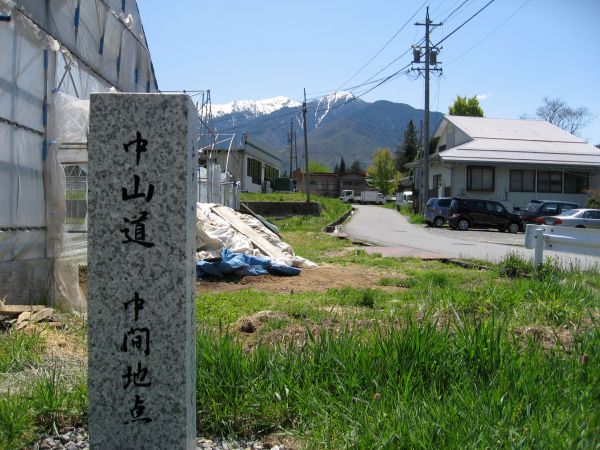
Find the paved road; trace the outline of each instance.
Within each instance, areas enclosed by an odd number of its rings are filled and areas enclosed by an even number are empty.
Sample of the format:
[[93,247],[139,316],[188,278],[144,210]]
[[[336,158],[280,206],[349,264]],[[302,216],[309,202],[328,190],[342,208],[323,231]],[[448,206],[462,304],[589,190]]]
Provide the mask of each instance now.
[[[471,230],[462,232],[444,228],[431,228],[418,225],[410,224],[406,218],[394,210],[383,208],[378,206],[356,205],[356,211],[348,223],[342,229],[351,238],[387,247],[401,247],[404,254],[428,252],[454,258],[470,258],[495,262],[500,261],[508,252],[514,252],[526,258],[533,258],[533,250],[524,249],[524,233],[513,234],[489,230]],[[545,251],[544,256],[558,257],[563,265],[574,263],[585,267],[596,266],[600,264],[600,258],[564,253]]]

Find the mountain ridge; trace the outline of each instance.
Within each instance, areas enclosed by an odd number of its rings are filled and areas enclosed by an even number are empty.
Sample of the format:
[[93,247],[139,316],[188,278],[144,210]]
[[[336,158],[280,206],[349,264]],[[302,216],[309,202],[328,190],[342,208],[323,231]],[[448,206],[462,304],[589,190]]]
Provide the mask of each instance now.
[[[340,92],[315,99],[307,103],[307,126],[309,158],[320,162],[332,169],[343,157],[347,164],[357,159],[365,169],[370,163],[373,155],[377,149],[387,147],[393,151],[402,142],[405,128],[411,119],[417,127],[424,116],[424,111],[403,103],[397,103],[385,100],[370,102],[355,98],[350,93]],[[236,140],[240,142],[243,131],[251,138],[257,139],[274,149],[282,161],[282,172],[289,170],[289,133],[291,120],[297,133],[298,163],[303,168],[302,104],[285,97],[275,97],[254,102],[248,100],[237,102],[237,110],[232,109],[235,102],[228,103],[231,112],[225,112],[215,117],[214,126],[217,132],[228,133],[236,132]],[[437,112],[431,112],[431,129],[433,133],[444,114]],[[226,111],[219,105],[213,105],[213,111]]]

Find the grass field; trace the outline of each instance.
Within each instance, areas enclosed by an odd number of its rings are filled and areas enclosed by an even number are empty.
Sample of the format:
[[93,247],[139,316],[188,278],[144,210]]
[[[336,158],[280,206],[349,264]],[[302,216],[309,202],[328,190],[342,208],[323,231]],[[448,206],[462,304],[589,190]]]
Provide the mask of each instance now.
[[[539,272],[528,262],[509,254],[502,263],[484,270],[431,261],[372,256],[346,242],[322,233],[321,228],[347,210],[338,200],[322,199],[324,217],[296,217],[275,221],[297,253],[328,267],[369,271],[370,286],[341,287],[290,292],[240,285],[239,289],[223,293],[206,287],[197,300],[197,371],[198,435],[242,436],[289,435],[293,441],[286,448],[319,449],[483,448],[599,448],[600,439],[600,275],[590,271],[567,272],[548,261]],[[85,422],[87,398],[84,378],[63,376],[48,369],[42,376],[13,391],[0,393],[0,448],[18,448],[30,441],[39,429]],[[44,354],[44,336],[0,332],[0,379],[18,374],[24,367],[39,367]]]

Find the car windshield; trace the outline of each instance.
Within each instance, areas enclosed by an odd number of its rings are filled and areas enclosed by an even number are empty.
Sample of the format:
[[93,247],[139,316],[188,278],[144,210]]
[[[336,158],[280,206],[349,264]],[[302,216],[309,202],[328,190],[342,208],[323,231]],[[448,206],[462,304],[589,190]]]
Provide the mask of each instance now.
[[436,199],[437,198],[430,198],[427,203],[426,206],[430,206],[429,207],[433,205]]
[[529,211],[537,211],[541,205],[541,203],[539,202],[530,202],[527,207],[526,210]]

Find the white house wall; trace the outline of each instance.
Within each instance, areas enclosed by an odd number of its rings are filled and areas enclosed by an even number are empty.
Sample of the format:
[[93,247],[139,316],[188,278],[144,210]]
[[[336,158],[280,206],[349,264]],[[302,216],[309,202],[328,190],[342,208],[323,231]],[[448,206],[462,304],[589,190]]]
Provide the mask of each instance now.
[[[246,144],[244,153],[243,177],[242,189],[251,192],[262,192],[262,183],[265,179],[265,163],[281,172],[281,162],[279,158],[265,151],[257,149],[250,144]],[[247,176],[248,158],[255,159],[261,163],[261,184],[256,184],[252,182],[252,176]]]
[[[442,182],[444,187],[451,186],[451,196],[458,197],[476,198],[499,201],[512,204],[514,207],[523,208],[532,200],[544,200],[549,199],[573,202],[583,206],[586,202],[590,195],[586,193],[579,194],[524,192],[510,192],[510,169],[525,170],[537,170],[530,167],[520,166],[515,166],[495,167],[495,189],[493,192],[479,191],[471,191],[467,190],[467,165],[454,165],[450,167],[444,167],[435,163],[430,165],[430,185],[433,190],[433,177],[438,174],[442,174]],[[600,193],[600,173],[593,173],[590,177],[590,190]]]

